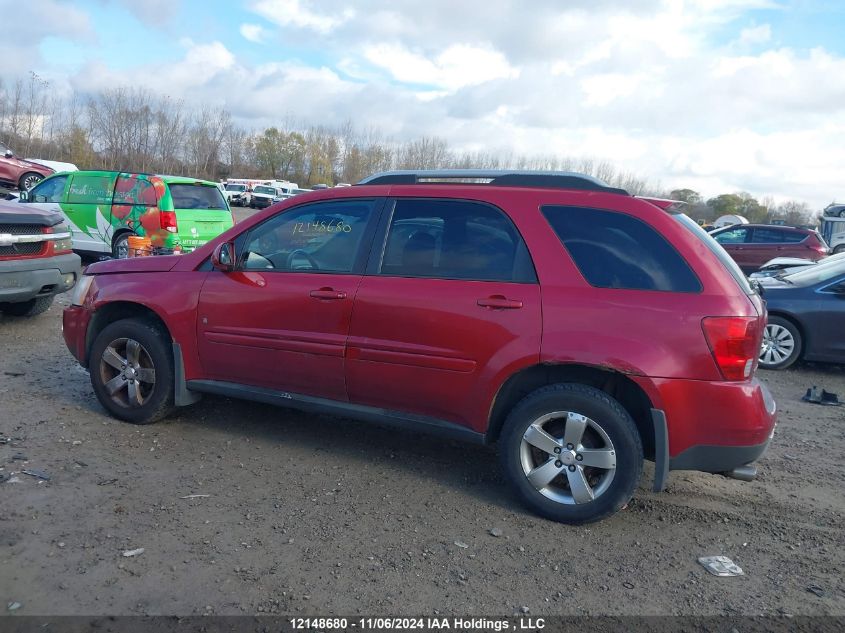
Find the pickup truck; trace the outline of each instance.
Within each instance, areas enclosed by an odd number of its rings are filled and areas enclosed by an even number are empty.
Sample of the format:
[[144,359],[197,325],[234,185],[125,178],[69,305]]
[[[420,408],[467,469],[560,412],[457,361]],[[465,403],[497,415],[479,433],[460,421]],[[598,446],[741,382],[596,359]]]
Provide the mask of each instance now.
[[38,315],[49,309],[56,295],[71,289],[81,276],[81,261],[79,256],[73,253],[70,233],[61,214],[32,208],[22,208],[19,204],[0,201],[0,312],[10,316],[29,317]]

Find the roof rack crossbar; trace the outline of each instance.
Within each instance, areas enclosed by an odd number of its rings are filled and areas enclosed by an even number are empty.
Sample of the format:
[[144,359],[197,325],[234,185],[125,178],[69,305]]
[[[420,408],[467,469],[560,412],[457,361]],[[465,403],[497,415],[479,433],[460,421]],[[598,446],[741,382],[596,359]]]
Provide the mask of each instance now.
[[493,186],[526,187],[597,191],[625,195],[629,195],[625,189],[611,187],[599,179],[587,175],[574,172],[501,170],[451,169],[441,170],[397,170],[378,173],[359,181],[358,185],[393,184],[485,184]]

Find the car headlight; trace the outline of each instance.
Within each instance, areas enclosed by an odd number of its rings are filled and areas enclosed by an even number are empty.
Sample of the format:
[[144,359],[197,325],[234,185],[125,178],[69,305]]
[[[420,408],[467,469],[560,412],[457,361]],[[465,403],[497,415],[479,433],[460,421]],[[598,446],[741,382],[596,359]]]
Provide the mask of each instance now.
[[71,300],[71,304],[75,306],[82,306],[87,296],[91,286],[94,280],[94,276],[90,275],[82,275],[76,285],[73,292]]

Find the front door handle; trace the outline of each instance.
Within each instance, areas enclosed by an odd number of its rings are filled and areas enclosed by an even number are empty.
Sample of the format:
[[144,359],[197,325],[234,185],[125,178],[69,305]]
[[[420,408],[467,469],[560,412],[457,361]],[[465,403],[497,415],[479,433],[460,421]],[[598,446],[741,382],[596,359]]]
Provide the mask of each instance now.
[[337,291],[329,287],[325,287],[317,290],[312,290],[309,295],[313,298],[327,300],[341,300],[347,298],[347,293],[343,291]]
[[477,305],[481,307],[492,309],[521,309],[523,306],[523,301],[511,300],[501,295],[495,295],[490,297],[477,300]]

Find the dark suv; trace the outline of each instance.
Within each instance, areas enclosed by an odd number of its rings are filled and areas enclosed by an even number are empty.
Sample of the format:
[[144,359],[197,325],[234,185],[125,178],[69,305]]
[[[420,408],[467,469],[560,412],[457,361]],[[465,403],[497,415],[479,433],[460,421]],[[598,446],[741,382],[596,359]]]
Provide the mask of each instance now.
[[764,304],[723,249],[694,222],[664,201],[648,201],[578,174],[456,170],[443,172],[392,172],[371,177],[358,185],[297,195],[256,214],[189,255],[100,262],[90,265],[64,315],[63,332],[70,351],[90,372],[93,388],[101,404],[115,417],[138,424],[156,421],[207,392],[351,417],[482,443],[498,442],[503,469],[523,502],[545,517],[572,523],[594,521],[614,513],[628,501],[640,480],[644,458],[655,461],[654,490],[662,490],[670,469],[694,469],[750,479],[773,433],[777,409],[768,391],[754,376],[766,317]]
[[46,177],[54,173],[53,169],[41,164],[16,157],[13,151],[0,142],[0,184],[26,191]]
[[745,273],[750,273],[757,270],[767,262],[777,257],[790,257],[816,261],[828,255],[831,250],[820,234],[812,229],[778,225],[746,224],[726,227],[709,233],[715,240],[722,245]]

